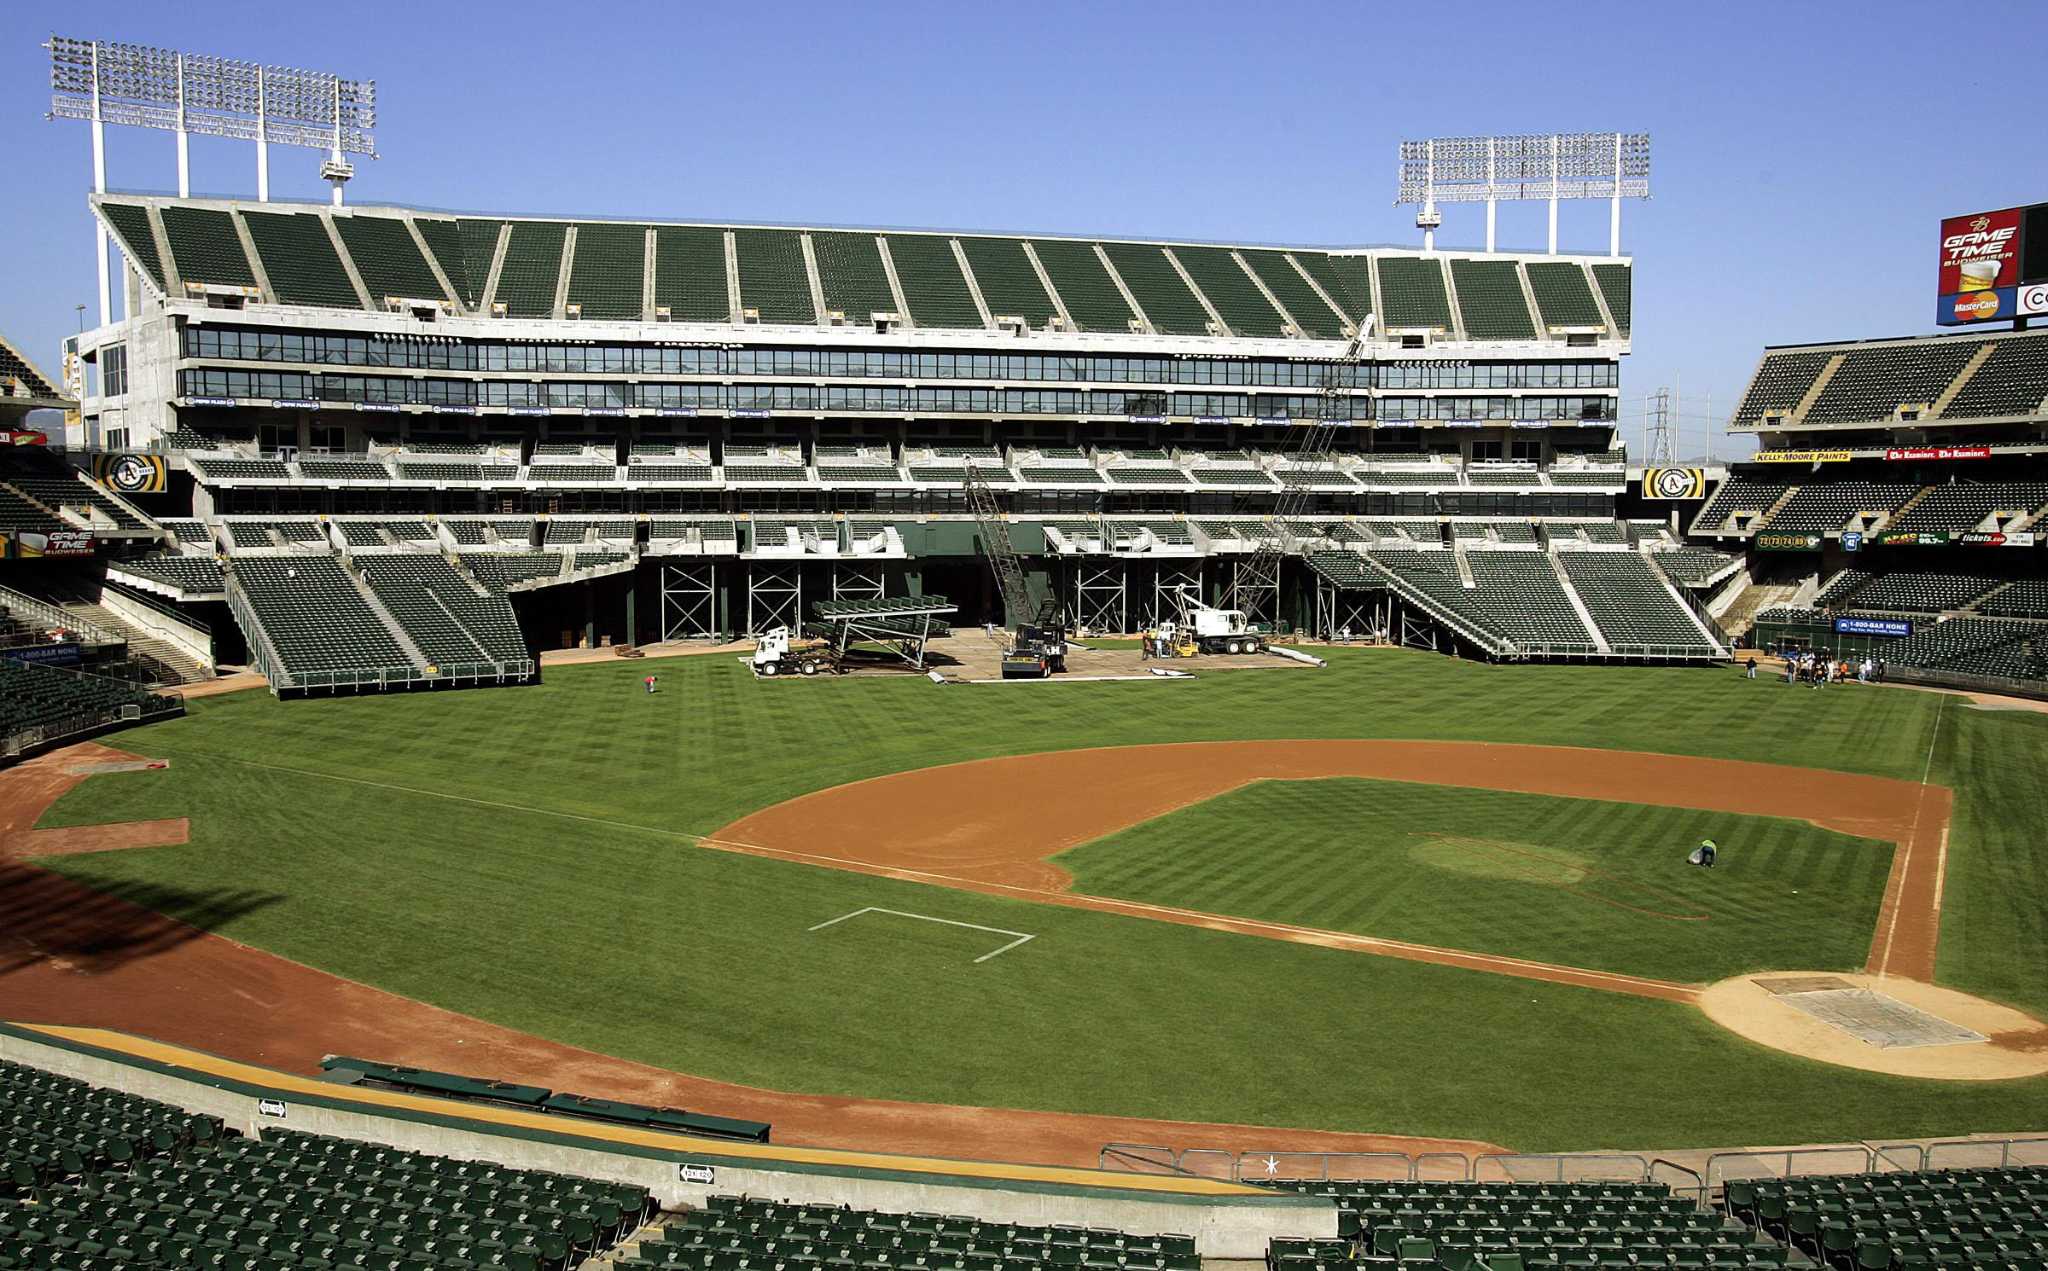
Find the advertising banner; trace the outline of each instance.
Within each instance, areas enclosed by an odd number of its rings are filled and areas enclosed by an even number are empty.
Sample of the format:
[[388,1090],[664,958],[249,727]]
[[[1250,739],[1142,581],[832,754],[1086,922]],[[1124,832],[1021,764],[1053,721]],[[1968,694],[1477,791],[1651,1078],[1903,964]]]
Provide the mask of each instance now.
[[1988,446],[1979,446],[1887,448],[1884,456],[1887,461],[1938,461],[1990,459],[1992,450]]
[[1700,468],[1646,468],[1642,479],[1641,496],[1645,499],[1671,501],[1699,501],[1705,497],[1707,483],[1705,470]]
[[101,454],[93,457],[93,475],[100,484],[117,493],[127,495],[164,493],[167,485],[166,462],[162,456],[129,454]]
[[1947,218],[1941,221],[1937,281],[1937,323],[1948,326],[2007,320],[2021,315],[2048,312],[2048,245],[2031,241],[2048,228],[2048,205],[2035,205]]
[[1951,541],[1958,545],[1988,547],[2032,547],[2035,543],[2036,537],[2033,531],[2008,532],[1988,531],[1969,531],[1954,534]]
[[23,558],[93,556],[96,546],[92,533],[84,530],[67,529],[47,532],[16,530],[0,536],[0,557]]
[[0,430],[0,446],[11,445],[47,445],[47,436],[43,432],[35,430]]
[[81,645],[75,641],[57,641],[0,649],[0,660],[39,665],[66,666],[80,665],[83,659]]
[[1877,535],[1877,542],[1884,546],[1945,546],[1952,540],[1950,534],[1945,531],[1886,531]]
[[1905,637],[1912,633],[1910,620],[1855,617],[1836,617],[1834,621],[1834,630],[1838,634],[1868,635]]
[[1823,535],[1816,533],[1764,532],[1756,535],[1752,546],[1759,551],[1775,552],[1820,550],[1823,545]]
[[1756,461],[1763,462],[1818,463],[1847,462],[1853,457],[1850,450],[1825,450],[1809,449],[1805,450],[1759,450],[1754,457]]

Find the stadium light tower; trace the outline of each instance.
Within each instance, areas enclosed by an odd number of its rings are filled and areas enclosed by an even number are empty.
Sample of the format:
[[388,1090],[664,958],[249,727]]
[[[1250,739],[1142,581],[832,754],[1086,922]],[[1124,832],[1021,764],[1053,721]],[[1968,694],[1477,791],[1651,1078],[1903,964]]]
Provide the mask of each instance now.
[[1424,249],[1434,251],[1434,231],[1442,223],[1438,203],[1483,202],[1486,206],[1486,251],[1494,251],[1497,202],[1547,200],[1549,207],[1548,252],[1558,252],[1558,203],[1564,199],[1610,199],[1610,255],[1620,255],[1621,199],[1649,197],[1649,135],[1611,132],[1447,138],[1404,141],[1400,144],[1396,205],[1420,204],[1416,225],[1424,231]]
[[[343,187],[354,171],[345,154],[376,156],[373,132],[376,122],[375,81],[342,79],[332,73],[274,66],[124,43],[81,40],[53,35],[44,47],[51,53],[51,118],[77,119],[91,123],[94,192],[106,193],[104,126],[112,124],[172,131],[176,137],[179,195],[190,196],[189,136],[193,134],[248,140],[256,143],[258,201],[269,201],[269,143],[327,150],[320,175],[331,183],[333,204],[343,203]],[[100,321],[111,321],[106,228],[96,220]]]

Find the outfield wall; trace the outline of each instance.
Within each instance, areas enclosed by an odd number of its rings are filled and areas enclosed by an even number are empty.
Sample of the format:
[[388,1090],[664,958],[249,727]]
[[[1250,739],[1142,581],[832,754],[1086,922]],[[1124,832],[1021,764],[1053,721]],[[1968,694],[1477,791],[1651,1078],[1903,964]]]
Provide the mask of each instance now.
[[738,1195],[893,1212],[937,1212],[1012,1223],[1110,1228],[1137,1234],[1190,1234],[1204,1258],[1263,1259],[1273,1237],[1335,1238],[1338,1213],[1329,1201],[1219,1181],[719,1141],[323,1081],[244,1064],[110,1030],[0,1023],[0,1057],[212,1116],[245,1135],[287,1129],[375,1143],[405,1150],[599,1178],[647,1189],[665,1209],[702,1206],[711,1195]]

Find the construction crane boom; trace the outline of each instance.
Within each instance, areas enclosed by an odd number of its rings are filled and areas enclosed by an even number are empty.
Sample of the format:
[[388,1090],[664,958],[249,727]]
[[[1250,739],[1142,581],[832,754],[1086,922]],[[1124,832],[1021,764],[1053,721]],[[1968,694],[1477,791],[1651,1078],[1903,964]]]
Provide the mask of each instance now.
[[1005,610],[1005,624],[1012,629],[1031,620],[1032,611],[1020,559],[991,489],[973,464],[968,463],[963,486],[969,506],[976,520],[983,549],[987,554]]
[[[1307,512],[1317,488],[1302,476],[1304,466],[1327,457],[1338,428],[1350,421],[1348,384],[1335,368],[1324,374],[1319,390],[1318,415],[1292,438],[1293,445],[1285,451],[1286,465],[1274,471],[1282,489],[1261,521],[1255,550],[1238,560],[1230,591],[1230,608],[1241,610],[1253,618],[1277,622],[1276,602],[1281,566],[1287,551],[1287,525]],[[1367,315],[1336,362],[1344,368],[1359,364],[1373,319]]]

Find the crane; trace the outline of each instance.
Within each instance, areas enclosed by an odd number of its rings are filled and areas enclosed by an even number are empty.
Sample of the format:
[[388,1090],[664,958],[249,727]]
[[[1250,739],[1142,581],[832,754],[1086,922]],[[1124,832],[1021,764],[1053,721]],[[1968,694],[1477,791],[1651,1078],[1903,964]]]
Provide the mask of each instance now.
[[972,462],[968,462],[962,486],[1004,605],[1005,628],[1000,637],[1004,647],[1003,675],[1008,678],[1024,675],[1040,677],[1065,670],[1066,620],[1057,599],[1049,596],[1034,614],[1021,562],[993,493]]
[[[1294,444],[1285,456],[1291,466],[1275,470],[1282,489],[1262,518],[1254,551],[1239,558],[1229,592],[1229,608],[1277,620],[1279,615],[1266,611],[1277,591],[1281,567],[1286,553],[1286,524],[1308,510],[1316,488],[1301,476],[1301,465],[1327,457],[1338,428],[1350,421],[1348,385],[1335,367],[1325,372],[1319,387],[1318,416],[1294,438]],[[1374,318],[1367,314],[1336,361],[1339,366],[1357,366],[1361,361]]]

